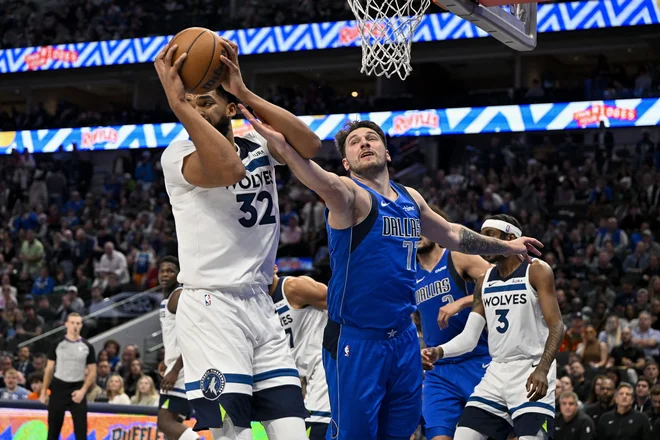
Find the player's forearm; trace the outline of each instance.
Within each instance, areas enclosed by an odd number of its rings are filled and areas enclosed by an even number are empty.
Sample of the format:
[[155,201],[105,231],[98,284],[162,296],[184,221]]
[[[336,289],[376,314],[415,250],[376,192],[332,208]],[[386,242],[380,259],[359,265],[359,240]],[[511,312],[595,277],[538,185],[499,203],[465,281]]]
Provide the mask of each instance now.
[[172,366],[172,371],[173,371],[177,374],[181,373],[180,372],[183,368],[183,362],[182,355],[180,355],[176,361],[173,367]]
[[41,393],[45,395],[45,393],[46,395],[52,381],[53,373],[53,369],[46,368],[44,372],[44,375],[42,389]]
[[190,106],[185,102],[171,107],[173,111],[186,130],[195,146],[205,178],[210,181],[219,180],[237,182],[245,177],[246,170],[232,143]]
[[484,326],[486,322],[484,317],[480,314],[475,312],[471,312],[464,329],[461,333],[445,344],[441,345],[440,347],[443,353],[443,357],[456,357],[472,351],[476,348],[477,345]]
[[540,362],[537,368],[547,373],[555,359],[561,345],[565,331],[563,322],[560,320],[549,328],[549,333]]
[[96,372],[94,371],[95,372],[90,372],[85,379],[85,380],[81,389],[85,395],[94,383],[96,379]]
[[461,311],[467,308],[472,306],[474,298],[474,296],[473,295],[469,295],[455,301]]
[[238,98],[245,104],[253,109],[261,120],[268,124],[283,135],[295,150],[303,157],[309,159],[313,158],[321,150],[321,140],[305,123],[288,111],[276,105],[271,103],[247,89]]

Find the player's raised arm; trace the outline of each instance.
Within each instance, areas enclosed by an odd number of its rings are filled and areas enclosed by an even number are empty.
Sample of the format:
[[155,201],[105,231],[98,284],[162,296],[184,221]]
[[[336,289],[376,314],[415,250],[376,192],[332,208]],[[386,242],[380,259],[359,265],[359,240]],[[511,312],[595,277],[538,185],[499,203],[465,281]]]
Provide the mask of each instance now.
[[180,168],[186,183],[203,188],[210,188],[233,185],[243,179],[246,174],[245,168],[233,144],[214,127],[187,102],[183,84],[179,74],[180,67],[188,54],[182,54],[172,65],[172,56],[178,45],[168,45],[157,56],[154,64],[171,108],[178,120],[182,123],[189,135],[194,145],[189,154],[184,157],[182,165],[177,162],[181,159],[172,157],[172,162],[176,162],[176,166]]
[[455,357],[473,351],[477,345],[481,334],[486,323],[485,314],[485,310],[482,301],[482,288],[484,280],[483,275],[478,279],[473,296],[473,309],[469,316],[464,329],[460,334],[447,343],[436,347],[427,348],[422,350],[422,361],[424,369],[428,370],[433,369],[433,364],[438,360],[447,357]]
[[531,284],[536,290],[538,294],[538,301],[549,332],[541,358],[535,370],[528,379],[527,384],[528,398],[532,401],[537,401],[546,395],[548,388],[548,382],[547,375],[555,359],[563,339],[565,330],[555,290],[555,281],[552,269],[547,263],[536,259],[530,268],[529,280]]
[[307,306],[312,306],[322,310],[327,309],[327,286],[312,279],[306,276],[288,278],[285,286],[286,292],[286,296],[290,304],[296,308],[303,308]]
[[[318,137],[305,123],[288,111],[263,99],[248,89],[243,82],[238,64],[238,46],[233,42],[221,37],[227,54],[222,60],[229,69],[229,74],[226,89],[248,106],[252,108],[261,120],[283,135],[289,144],[303,157],[309,159],[314,157],[321,150],[321,141]],[[286,161],[276,152],[271,151],[276,160],[281,163]]]
[[318,194],[324,201],[331,213],[338,215],[351,212],[354,202],[357,185],[349,179],[341,177],[326,171],[314,162],[301,156],[287,141],[283,135],[268,124],[258,120],[243,106],[239,104],[239,108],[258,133],[262,135],[268,142],[278,153],[296,177],[307,187]]
[[542,243],[531,237],[521,237],[512,241],[498,240],[475,232],[461,225],[448,222],[432,210],[420,194],[412,188],[407,188],[410,193],[420,208],[420,216],[423,235],[434,241],[446,249],[474,255],[521,255],[531,262],[528,252],[537,255],[542,255],[536,247],[543,247]]

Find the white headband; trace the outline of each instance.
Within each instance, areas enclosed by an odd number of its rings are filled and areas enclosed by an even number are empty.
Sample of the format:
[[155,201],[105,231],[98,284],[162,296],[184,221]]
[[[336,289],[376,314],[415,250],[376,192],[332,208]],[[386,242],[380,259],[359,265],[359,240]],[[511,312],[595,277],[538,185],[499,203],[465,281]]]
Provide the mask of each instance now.
[[520,229],[510,223],[501,220],[491,219],[487,219],[483,224],[481,228],[482,232],[486,228],[491,228],[499,230],[505,233],[509,233],[513,234],[518,238],[522,237],[522,233]]

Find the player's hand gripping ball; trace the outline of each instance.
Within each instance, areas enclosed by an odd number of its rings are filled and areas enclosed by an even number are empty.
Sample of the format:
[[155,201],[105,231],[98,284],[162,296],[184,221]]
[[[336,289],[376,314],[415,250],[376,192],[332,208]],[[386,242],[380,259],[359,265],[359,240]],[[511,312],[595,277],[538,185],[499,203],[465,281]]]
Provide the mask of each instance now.
[[169,46],[178,45],[172,57],[173,65],[185,52],[187,56],[183,62],[179,72],[185,91],[194,94],[205,94],[218,87],[226,74],[227,69],[221,57],[227,55],[226,46],[221,38],[215,33],[205,28],[193,27],[180,32],[170,41]]

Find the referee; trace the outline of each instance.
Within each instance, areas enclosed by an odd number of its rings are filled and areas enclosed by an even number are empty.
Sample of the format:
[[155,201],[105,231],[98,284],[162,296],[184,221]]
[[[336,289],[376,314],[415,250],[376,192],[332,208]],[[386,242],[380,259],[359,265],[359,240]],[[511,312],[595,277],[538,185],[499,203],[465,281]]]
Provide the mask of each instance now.
[[[87,406],[86,395],[89,388],[94,384],[96,375],[95,353],[93,347],[79,335],[83,325],[81,315],[74,312],[68,315],[65,325],[67,330],[66,335],[56,344],[52,346],[48,356],[48,360],[44,375],[43,386],[39,400],[43,403],[48,405],[48,440],[58,440],[64,420],[66,409],[70,411],[73,420],[74,430],[76,440],[87,440]],[[50,397],[46,394],[49,387],[51,391]],[[85,379],[85,368],[89,370]]]

